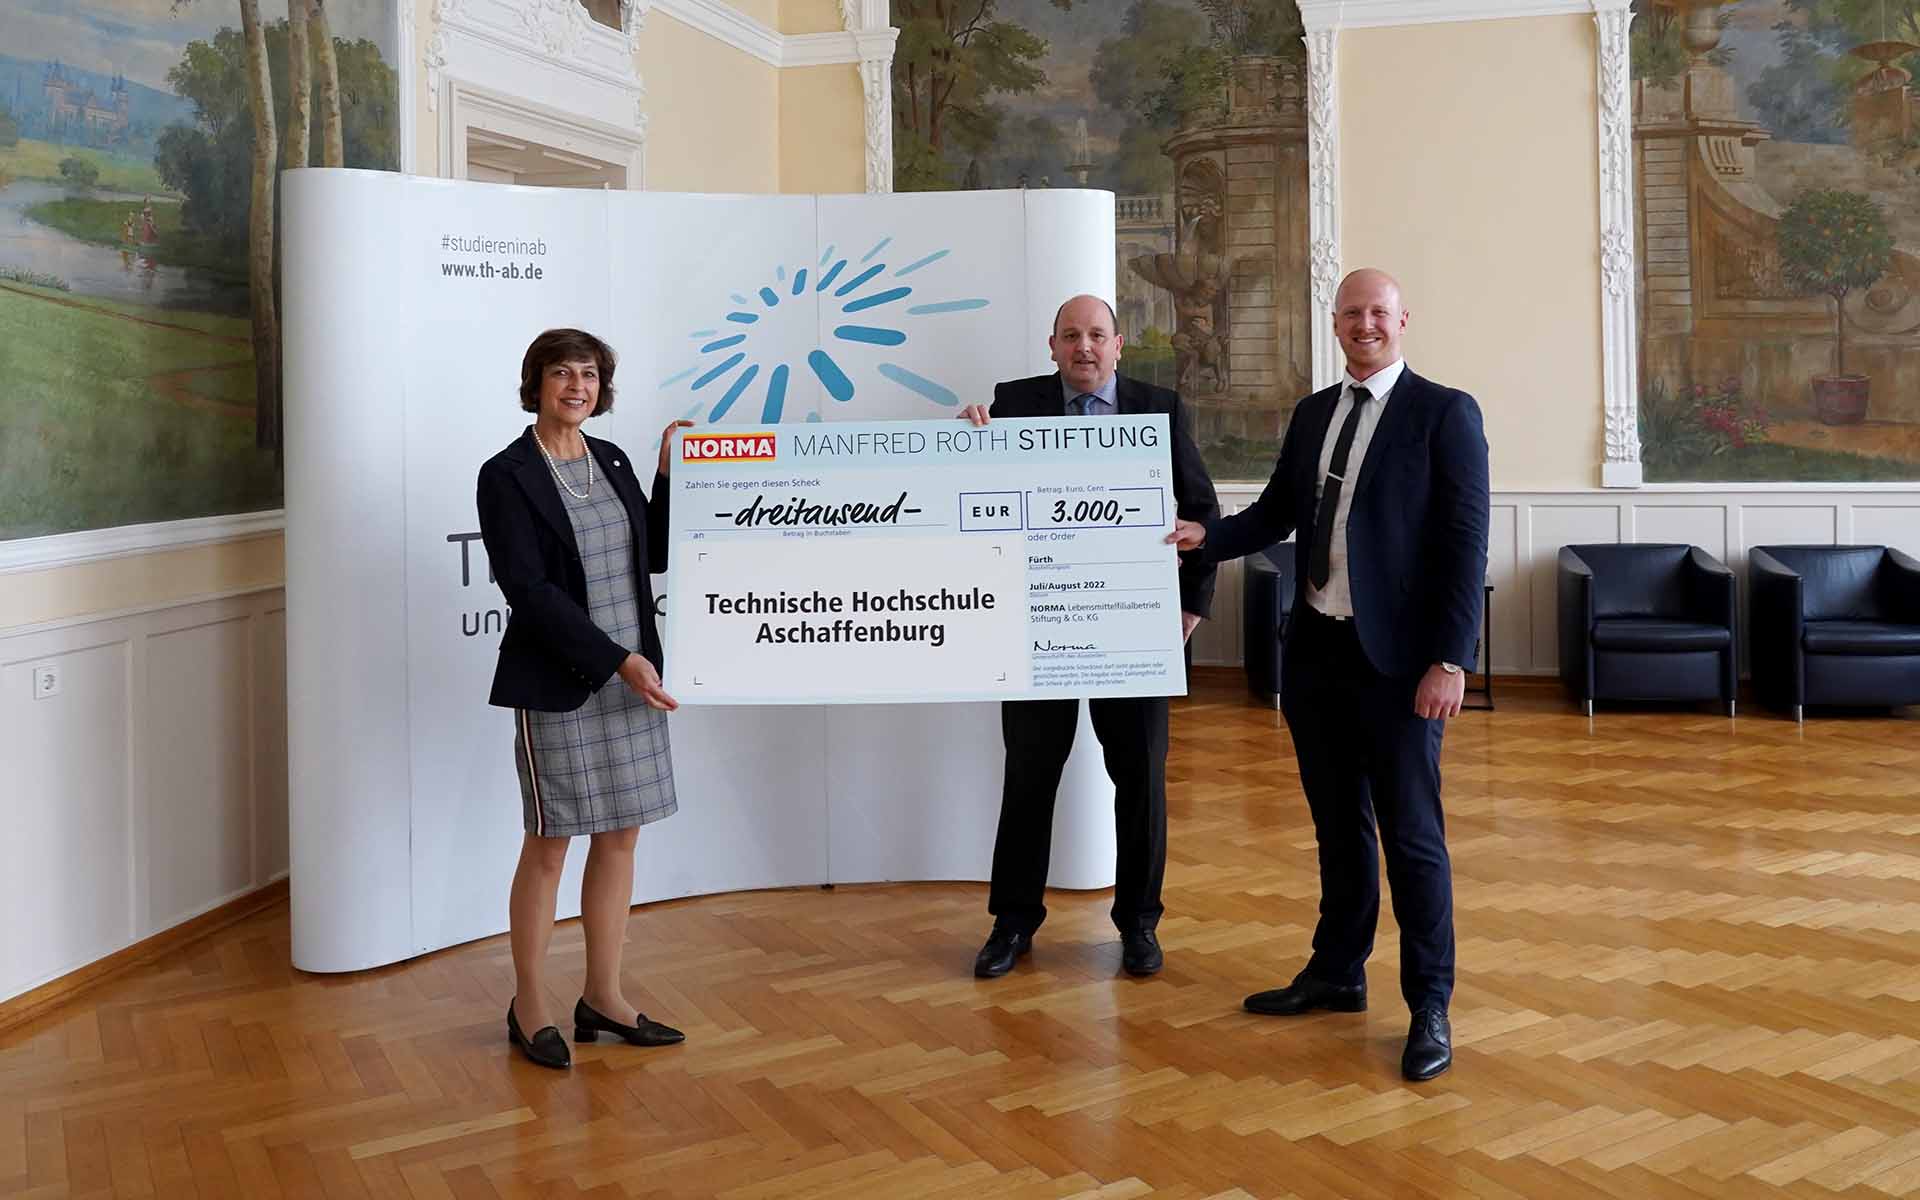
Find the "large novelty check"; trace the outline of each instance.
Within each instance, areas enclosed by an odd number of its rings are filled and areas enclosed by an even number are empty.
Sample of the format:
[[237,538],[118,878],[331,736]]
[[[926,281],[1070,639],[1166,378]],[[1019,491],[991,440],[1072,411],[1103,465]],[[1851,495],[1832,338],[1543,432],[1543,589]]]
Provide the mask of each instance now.
[[959,420],[794,425],[736,432],[683,431],[674,447],[666,633],[666,688],[682,703],[743,704],[938,701],[1087,696],[1177,695],[1186,693],[1176,554],[1162,539],[1174,520],[1167,417],[1157,415],[1001,420],[979,429]]

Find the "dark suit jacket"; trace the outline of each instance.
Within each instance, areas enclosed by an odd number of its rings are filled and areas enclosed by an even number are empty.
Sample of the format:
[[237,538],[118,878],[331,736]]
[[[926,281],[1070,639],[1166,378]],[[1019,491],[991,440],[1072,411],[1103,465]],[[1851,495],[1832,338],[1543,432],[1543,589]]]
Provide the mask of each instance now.
[[[1178,393],[1116,374],[1117,413],[1124,415],[1166,414],[1170,417],[1172,485],[1178,515],[1186,520],[1207,521],[1219,515],[1217,494],[1189,430]],[[1066,416],[1065,398],[1059,373],[996,384],[990,416],[1002,418]],[[1203,618],[1209,615],[1217,567],[1190,554],[1182,558],[1179,571],[1182,610]]]
[[510,606],[490,698],[492,705],[547,711],[573,711],[613,677],[630,652],[637,650],[659,669],[664,658],[655,623],[650,574],[667,568],[668,490],[665,476],[656,476],[651,504],[641,490],[630,457],[613,443],[591,437],[584,439],[594,458],[596,487],[611,485],[628,510],[632,523],[633,564],[641,613],[641,646],[625,647],[611,639],[590,619],[584,571],[574,533],[558,492],[558,485],[529,431],[487,461],[478,472],[477,502],[481,531],[493,575]]
[[[1348,567],[1360,645],[1377,672],[1393,677],[1417,676],[1438,661],[1469,665],[1481,622],[1489,524],[1489,463],[1480,410],[1471,395],[1427,381],[1407,368],[1394,386],[1356,478],[1348,525]],[[1198,555],[1214,562],[1258,551],[1298,531],[1310,539],[1316,510],[1319,461],[1340,393],[1339,384],[1303,399],[1291,419],[1273,476],[1257,501],[1242,512],[1211,522]],[[1306,571],[1296,572],[1295,614],[1306,605]]]

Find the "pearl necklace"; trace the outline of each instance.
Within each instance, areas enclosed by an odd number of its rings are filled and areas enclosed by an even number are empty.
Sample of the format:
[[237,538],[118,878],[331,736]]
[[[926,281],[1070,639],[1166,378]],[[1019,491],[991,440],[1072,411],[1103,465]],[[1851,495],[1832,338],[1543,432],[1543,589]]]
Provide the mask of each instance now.
[[555,460],[539,435],[536,427],[531,430],[537,445],[541,451],[556,481],[569,495],[578,500],[585,500],[590,497],[593,484],[593,457],[589,449],[585,456],[587,464],[587,473],[586,492],[575,492],[560,471]]

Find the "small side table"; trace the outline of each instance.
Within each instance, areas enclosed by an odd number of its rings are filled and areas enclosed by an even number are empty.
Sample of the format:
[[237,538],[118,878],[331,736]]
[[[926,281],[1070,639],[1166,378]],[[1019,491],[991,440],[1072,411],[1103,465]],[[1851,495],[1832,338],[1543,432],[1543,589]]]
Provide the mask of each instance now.
[[1470,686],[1465,690],[1468,696],[1481,696],[1484,703],[1463,703],[1462,709],[1494,710],[1491,667],[1492,617],[1491,601],[1495,586],[1488,582],[1484,586],[1483,615],[1483,634],[1476,642],[1475,655],[1482,681],[1480,686]]

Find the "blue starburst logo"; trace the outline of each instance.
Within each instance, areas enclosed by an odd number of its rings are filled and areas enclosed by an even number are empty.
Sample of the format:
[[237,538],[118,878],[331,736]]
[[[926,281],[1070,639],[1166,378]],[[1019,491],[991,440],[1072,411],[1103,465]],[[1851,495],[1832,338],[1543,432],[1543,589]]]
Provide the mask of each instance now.
[[[786,399],[795,370],[807,370],[818,381],[825,396],[842,405],[852,400],[862,385],[881,385],[855,378],[833,353],[842,344],[889,349],[907,346],[916,319],[987,308],[991,301],[981,298],[939,299],[896,307],[911,300],[919,283],[900,282],[948,258],[950,249],[937,249],[891,271],[882,256],[894,240],[886,236],[857,260],[836,255],[837,246],[829,246],[817,264],[790,271],[785,263],[775,267],[772,281],[758,289],[756,298],[734,292],[722,325],[692,331],[688,337],[699,345],[694,363],[660,383],[670,395],[684,387],[695,398],[685,417],[715,423],[725,419],[743,399],[760,404],[759,423],[789,420]],[[896,361],[879,361],[871,367],[879,379],[943,408],[958,407],[959,399],[950,388]],[[788,353],[794,340],[769,335],[781,318],[798,313],[811,320],[814,309],[804,302],[811,294],[826,311],[839,307],[827,340],[811,328],[804,340],[815,345],[804,357]],[[818,403],[802,420],[819,422],[823,414]]]

